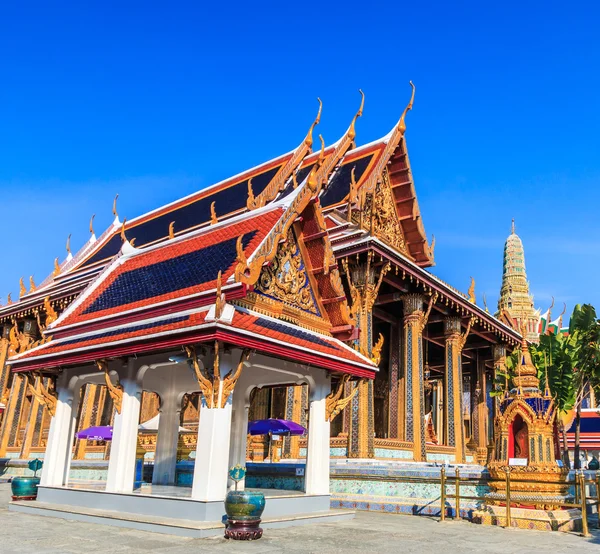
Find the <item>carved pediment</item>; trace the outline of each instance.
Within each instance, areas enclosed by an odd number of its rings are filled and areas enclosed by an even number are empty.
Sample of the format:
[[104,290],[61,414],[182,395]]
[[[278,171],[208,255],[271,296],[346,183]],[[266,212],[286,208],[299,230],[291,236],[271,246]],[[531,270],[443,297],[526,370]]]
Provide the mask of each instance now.
[[286,240],[279,245],[277,253],[271,264],[263,268],[255,287],[255,291],[266,296],[302,310],[314,315],[320,315],[313,293],[306,267],[298,244],[291,229],[288,232]]

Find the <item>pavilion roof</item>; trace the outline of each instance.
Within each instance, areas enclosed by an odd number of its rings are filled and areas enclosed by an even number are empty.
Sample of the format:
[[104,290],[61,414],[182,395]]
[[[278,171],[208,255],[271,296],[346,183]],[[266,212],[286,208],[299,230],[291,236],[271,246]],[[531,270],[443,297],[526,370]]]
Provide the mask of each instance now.
[[[318,160],[318,152],[311,153],[313,124],[306,139],[296,149],[197,192],[126,222],[125,231],[130,240],[135,239],[135,248],[146,248],[169,239],[169,226],[174,222],[174,234],[178,236],[209,225],[213,207],[219,221],[248,211],[249,182],[255,197],[265,196],[267,204],[289,194],[295,186],[291,177],[292,169],[296,171],[296,183],[302,183]],[[350,191],[352,170],[354,169],[357,187],[372,187],[384,167],[388,167],[393,184],[396,204],[411,256],[422,267],[433,265],[433,259],[422,224],[406,150],[404,131],[400,126],[408,108],[392,131],[380,139],[359,147],[354,147],[354,121],[344,137],[325,149],[325,157],[333,161],[320,197],[322,207],[329,210],[346,202]],[[60,271],[49,275],[36,290],[29,291],[18,301],[0,308],[0,321],[16,314],[25,315],[41,303],[47,295],[53,300],[60,298],[72,299],[72,294],[77,294],[111,262],[121,249],[120,222],[117,216],[114,222],[97,239],[94,235],[75,255],[71,255],[59,265]],[[279,194],[268,194],[275,184]]]
[[230,318],[214,319],[214,305],[128,322],[122,322],[99,329],[84,327],[75,334],[56,339],[14,357],[11,363],[16,372],[37,369],[50,369],[58,366],[90,362],[100,358],[149,353],[176,348],[186,345],[217,340],[247,348],[254,348],[263,353],[362,377],[372,377],[378,368],[372,361],[334,337],[299,327],[291,323],[249,310],[239,306],[230,306],[232,313]]

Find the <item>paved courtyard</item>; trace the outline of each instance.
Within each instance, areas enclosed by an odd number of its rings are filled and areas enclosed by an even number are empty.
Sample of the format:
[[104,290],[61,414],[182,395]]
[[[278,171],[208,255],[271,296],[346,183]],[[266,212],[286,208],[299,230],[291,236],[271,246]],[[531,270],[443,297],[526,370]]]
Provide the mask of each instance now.
[[10,484],[0,484],[0,553],[5,554],[30,552],[41,553],[145,552],[160,553],[192,552],[305,553],[343,553],[404,552],[445,554],[479,552],[506,554],[540,552],[565,553],[588,552],[600,552],[600,533],[596,530],[590,540],[573,535],[493,528],[461,522],[440,523],[431,518],[359,512],[354,520],[336,524],[315,525],[286,529],[268,530],[264,538],[255,542],[231,542],[221,538],[187,539],[165,535],[17,513],[8,511],[7,506],[10,496]]

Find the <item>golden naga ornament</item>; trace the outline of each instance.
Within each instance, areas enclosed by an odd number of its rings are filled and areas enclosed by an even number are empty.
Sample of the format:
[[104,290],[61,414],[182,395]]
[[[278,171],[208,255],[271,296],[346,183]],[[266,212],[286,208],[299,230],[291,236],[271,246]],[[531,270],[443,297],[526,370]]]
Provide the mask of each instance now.
[[53,277],[55,277],[59,275],[61,270],[60,267],[59,260],[58,256],[54,261],[54,266]]
[[346,384],[348,384],[351,375],[344,374],[341,379],[335,391],[332,391],[326,398],[326,408],[325,419],[330,422],[334,420],[337,415],[342,412],[345,407],[349,404],[356,395],[358,393],[359,387],[355,386],[347,397],[343,398],[342,397]]
[[8,293],[7,298],[7,305],[13,304],[12,303],[11,293]]
[[215,309],[215,319],[220,319],[224,308],[226,303],[224,294],[222,292],[222,273],[220,269],[217,278],[216,290]]
[[44,308],[46,315],[45,325],[46,327],[58,319],[58,315],[56,311],[52,306],[50,302],[50,296],[46,296],[44,299]]
[[207,373],[203,366],[199,363],[195,346],[186,346],[185,350],[192,364],[200,390],[204,397],[206,404],[209,409],[218,408],[224,408],[230,395],[233,391],[242,371],[244,365],[248,362],[251,351],[250,349],[244,349],[241,354],[239,362],[235,370],[227,373],[222,380],[220,370],[220,346],[218,341],[215,341],[214,351],[213,372],[212,376]]
[[35,291],[36,289],[36,284],[35,284],[33,276],[30,276],[29,282],[30,284],[30,288],[29,293],[31,293]]
[[19,282],[20,290],[19,297],[21,298],[28,293],[24,283],[24,279],[22,276]]
[[89,225],[89,231],[92,236],[94,236],[95,235],[93,225],[95,215],[94,213],[91,217]]
[[174,229],[175,221],[172,221],[169,225],[168,234],[170,240],[174,239],[175,237]]
[[43,381],[44,379],[40,373],[36,372],[35,375],[37,378],[37,386],[33,386],[28,381],[28,388],[30,392],[37,400],[41,405],[45,406],[51,418],[54,417],[56,412],[57,398],[56,392],[44,386]]
[[66,250],[68,255],[69,255],[73,254],[71,252],[70,240],[71,242],[71,234],[69,234],[67,239],[66,246]]
[[110,396],[113,402],[114,407],[118,414],[121,414],[123,397],[123,388],[117,380],[117,385],[113,384],[109,374],[108,362],[105,360],[96,360],[95,362],[97,366],[100,371],[104,372],[105,382]]
[[216,201],[213,201],[210,206],[211,218],[211,222],[210,220],[211,225],[218,223],[218,219],[216,214],[215,207]]
[[123,243],[127,242],[127,238],[125,232],[125,227],[127,219],[125,217],[121,225],[120,236]]
[[384,338],[383,334],[379,333],[379,337],[377,342],[372,348],[371,358],[374,363],[378,366],[381,360],[381,354],[384,342]]
[[468,291],[469,302],[474,303],[476,302],[475,289],[475,280],[472,276],[471,279],[471,283],[469,288]]

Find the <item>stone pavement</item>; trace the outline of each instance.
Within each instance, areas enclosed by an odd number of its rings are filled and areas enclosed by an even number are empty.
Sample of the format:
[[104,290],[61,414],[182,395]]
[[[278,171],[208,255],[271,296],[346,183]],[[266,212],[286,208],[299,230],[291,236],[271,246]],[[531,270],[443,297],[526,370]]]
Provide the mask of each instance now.
[[551,552],[555,554],[582,552],[600,552],[600,532],[594,530],[591,540],[574,535],[494,528],[462,522],[440,523],[434,518],[359,512],[354,520],[340,523],[302,526],[293,528],[267,530],[264,538],[255,542],[233,542],[220,538],[192,539],[119,528],[9,512],[7,506],[10,496],[10,484],[0,484],[0,550],[1,554],[26,553],[92,553],[96,552],[159,553],[195,552],[228,553],[345,553],[392,553],[447,554],[476,552],[506,554],[540,552]]

